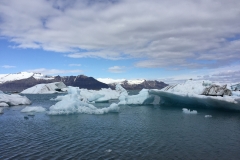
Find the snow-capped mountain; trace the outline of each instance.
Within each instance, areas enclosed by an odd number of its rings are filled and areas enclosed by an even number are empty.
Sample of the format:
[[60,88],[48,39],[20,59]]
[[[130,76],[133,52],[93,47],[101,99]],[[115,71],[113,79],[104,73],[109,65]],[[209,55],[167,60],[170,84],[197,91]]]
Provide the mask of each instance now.
[[65,85],[70,86],[89,89],[95,89],[108,88],[110,87],[106,84],[98,81],[92,77],[88,77],[83,75],[75,76],[63,76],[65,77],[57,76],[46,76],[40,73],[24,72],[19,72],[21,73],[11,74],[1,74],[0,77],[0,90],[5,91],[15,91],[20,92],[35,85],[44,83],[63,82]]
[[168,85],[163,82],[155,80],[136,79],[134,80],[118,79],[102,78],[98,78],[97,80],[104,83],[108,84],[110,88],[115,88],[116,84],[121,84],[121,86],[128,90],[140,90],[144,88],[147,89],[161,89],[167,86]]
[[40,73],[26,72],[18,72],[20,73],[10,74],[0,74],[0,84],[11,81],[13,81],[25,79],[32,77],[36,78],[34,79],[50,80],[54,79],[54,77],[46,76]]

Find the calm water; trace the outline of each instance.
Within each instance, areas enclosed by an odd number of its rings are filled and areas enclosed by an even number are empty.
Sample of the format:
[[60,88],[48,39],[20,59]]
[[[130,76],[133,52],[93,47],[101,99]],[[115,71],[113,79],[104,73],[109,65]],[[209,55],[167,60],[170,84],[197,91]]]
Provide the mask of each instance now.
[[[162,106],[158,105],[140,106],[122,106],[119,113],[112,113],[101,115],[75,114],[71,115],[51,116],[44,113],[35,113],[35,116],[28,116],[28,114],[19,112],[26,106],[17,106],[4,109],[4,114],[0,115],[0,159],[125,159],[208,159],[240,159],[240,112],[232,112],[204,109],[197,108],[198,115],[191,115],[182,113],[182,107],[189,108],[193,106],[181,106],[176,104],[174,105],[166,105]],[[48,100],[57,96],[58,95],[28,95],[28,98],[33,102],[32,106],[40,106],[48,108],[57,102]],[[106,107],[110,104],[96,104],[97,107]],[[203,116],[211,114],[213,118],[206,118]],[[24,118],[25,115],[28,119]]]

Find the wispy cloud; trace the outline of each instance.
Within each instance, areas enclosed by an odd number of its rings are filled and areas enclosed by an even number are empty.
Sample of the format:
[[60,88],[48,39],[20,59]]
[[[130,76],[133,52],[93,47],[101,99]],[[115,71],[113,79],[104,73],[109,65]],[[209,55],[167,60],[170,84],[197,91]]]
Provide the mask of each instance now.
[[[156,67],[173,68],[216,68],[235,63],[239,63],[240,55],[240,18],[239,14],[240,10],[240,0],[234,0],[223,1],[203,0],[196,1],[190,0],[178,1],[180,0],[138,0],[116,1],[78,1],[72,0],[68,1],[62,0],[55,1],[55,0],[44,1],[38,0],[34,1],[24,0],[19,1],[11,0],[1,0],[0,5],[0,36],[5,37],[16,44],[15,47],[26,48],[41,48],[49,51],[64,52],[67,57],[76,58],[100,58],[116,60],[127,58],[136,58],[135,67],[147,67],[152,68]],[[210,61],[214,61],[214,63],[204,63]]]
[[80,64],[70,64],[68,65],[72,67],[73,66],[80,67],[82,65]]
[[125,68],[127,67],[121,66],[112,66],[114,67],[109,67],[108,70],[109,72],[116,73],[120,73],[125,72]]
[[16,66],[8,65],[3,65],[2,68],[6,68],[7,69],[12,68],[16,68]]
[[27,70],[27,72],[32,72],[41,73],[47,75],[51,75],[64,74],[68,74],[72,73],[79,74],[84,72],[81,70],[65,70],[53,69],[39,68],[37,69]]

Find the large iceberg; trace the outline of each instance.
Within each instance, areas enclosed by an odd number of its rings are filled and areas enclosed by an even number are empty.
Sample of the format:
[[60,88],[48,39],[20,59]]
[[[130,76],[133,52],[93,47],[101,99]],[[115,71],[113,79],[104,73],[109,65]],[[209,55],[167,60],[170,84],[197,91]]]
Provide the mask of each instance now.
[[112,104],[108,107],[102,108],[98,108],[91,104],[87,102],[87,100],[83,98],[81,98],[81,94],[80,96],[81,90],[77,87],[69,87],[68,90],[68,94],[64,96],[61,96],[60,101],[58,102],[54,105],[49,108],[49,110],[48,114],[52,115],[67,114],[79,113],[94,114],[104,114],[110,112],[118,112],[119,110],[119,109],[118,105],[114,103]]
[[19,94],[14,94],[8,95],[10,94],[4,94],[2,91],[0,94],[0,107],[4,107],[11,106],[20,105],[31,104],[31,102],[27,97],[18,95]]
[[67,86],[62,82],[53,82],[55,83],[42,84],[38,84],[34,86],[29,88],[22,91],[21,93],[26,94],[49,94],[63,92],[64,90]]
[[116,89],[119,93],[120,91],[119,101],[121,101],[117,104],[122,105],[127,105],[125,104],[132,105],[136,105],[149,104],[153,104],[154,100],[155,100],[155,96],[149,94],[148,89],[143,89],[138,93],[140,94],[134,95],[128,95],[128,92],[119,84],[116,85]]
[[214,84],[210,81],[199,81],[189,80],[184,83],[168,86],[160,90],[152,89],[154,90],[149,90],[149,93],[153,95],[157,95],[161,97],[161,102],[178,102],[186,104],[190,104],[194,106],[201,105],[201,106],[219,108],[227,109],[240,110],[240,98],[238,95],[237,91],[229,91],[228,87],[223,85],[222,86],[218,84]]

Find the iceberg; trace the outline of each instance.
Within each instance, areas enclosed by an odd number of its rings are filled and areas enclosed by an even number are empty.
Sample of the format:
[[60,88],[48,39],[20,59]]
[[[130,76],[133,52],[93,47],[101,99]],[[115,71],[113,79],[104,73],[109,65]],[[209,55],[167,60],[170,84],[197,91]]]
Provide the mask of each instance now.
[[[83,89],[79,89],[76,94],[78,95],[78,98],[86,102],[97,103],[102,103],[109,102],[109,100],[114,100],[119,98],[120,93],[117,91],[110,89],[111,88],[107,89],[104,88],[100,90],[93,90]],[[66,96],[58,96],[54,99],[50,99],[53,100],[59,101]],[[67,91],[70,92],[71,92],[71,90]],[[69,96],[72,94],[67,95]]]
[[45,112],[46,110],[46,109],[40,106],[32,106],[30,107],[25,107],[25,108],[20,111],[22,112]]
[[31,102],[27,97],[18,95],[19,94],[10,94],[12,95],[1,93],[0,96],[0,106],[4,107],[11,106],[20,105],[31,104]]
[[24,90],[20,93],[24,94],[49,94],[63,92],[64,90],[67,86],[62,82],[53,82],[55,83],[42,84],[38,84],[34,86]]
[[[236,92],[239,92],[237,91],[231,91],[231,94],[229,94],[229,90],[225,86],[221,87],[221,85],[215,84],[214,84],[210,81],[197,81],[189,80],[185,82],[185,83],[173,85],[168,86],[160,90],[156,90],[156,89],[149,90],[149,93],[153,95],[158,95],[161,99],[161,103],[168,102],[179,102],[184,104],[188,104],[196,106],[199,105],[205,107],[218,108],[234,110],[240,110],[240,98]],[[213,91],[211,88],[209,94],[205,94],[207,89],[214,87]],[[215,92],[217,94],[212,94],[211,92]]]
[[80,89],[80,96],[84,97],[85,98],[90,102],[95,102],[99,103],[104,102],[109,102],[109,100],[118,99],[120,95],[119,91],[113,90],[109,88],[108,89],[102,88],[103,89],[96,91],[98,90],[90,90],[84,89]]
[[50,115],[54,115],[71,114],[76,113],[95,114],[103,114],[111,112],[118,112],[119,110],[119,106],[115,103],[112,104],[108,107],[102,108],[98,108],[91,104],[86,101],[88,100],[85,99],[80,95],[81,91],[78,87],[69,87],[68,90],[68,94],[64,96],[61,96],[60,101],[50,107],[49,110],[48,114]]
[[0,107],[8,107],[10,105],[6,104],[8,103],[2,102],[0,103]]
[[128,92],[119,84],[116,85],[116,90],[120,92],[119,101],[121,101],[117,104],[122,105],[127,105],[125,104],[132,105],[136,105],[140,104],[138,105],[147,104],[153,104],[154,100],[155,100],[155,96],[149,94],[148,89],[143,89],[138,93],[140,94],[134,95],[128,95]]

